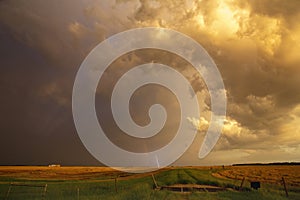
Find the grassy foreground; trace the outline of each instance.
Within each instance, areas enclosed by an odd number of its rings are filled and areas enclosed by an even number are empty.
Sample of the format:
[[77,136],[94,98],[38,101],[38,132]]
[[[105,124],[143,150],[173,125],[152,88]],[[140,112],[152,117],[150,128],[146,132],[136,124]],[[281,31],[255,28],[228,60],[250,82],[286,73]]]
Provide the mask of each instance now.
[[[216,192],[176,192],[161,190],[154,190],[154,183],[151,174],[131,174],[115,171],[108,168],[61,167],[57,168],[39,167],[34,168],[26,167],[10,167],[0,167],[0,199],[12,199],[16,200],[49,199],[57,200],[62,199],[71,200],[78,199],[83,200],[87,199],[92,200],[97,199],[116,200],[165,199],[175,200],[178,199],[187,199],[191,200],[196,199],[243,199],[247,200],[258,199],[300,199],[300,188],[297,184],[292,185],[288,185],[289,194],[286,198],[284,189],[282,185],[271,182],[262,182],[260,190],[254,190],[250,188],[249,181],[246,180],[242,191],[237,190],[241,183],[241,180],[222,177],[221,175],[230,170],[234,171],[234,167],[226,168],[211,168],[207,167],[197,168],[169,168],[154,173],[158,186],[178,184],[189,184],[210,185],[228,188],[228,191]],[[44,187],[29,187],[34,185],[43,186],[47,185],[44,197]],[[11,182],[17,185],[10,186]],[[299,170],[300,168],[296,168],[295,170]]]

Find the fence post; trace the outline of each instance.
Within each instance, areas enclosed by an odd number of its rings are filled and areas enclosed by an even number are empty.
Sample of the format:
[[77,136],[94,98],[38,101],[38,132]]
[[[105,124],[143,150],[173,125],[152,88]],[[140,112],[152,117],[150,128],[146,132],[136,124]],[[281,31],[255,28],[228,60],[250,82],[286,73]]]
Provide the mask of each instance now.
[[159,188],[155,179],[154,175],[152,173],[151,175],[156,188],[157,190]]
[[284,187],[287,198],[288,196],[288,192],[286,184],[284,177],[282,177],[282,180]]
[[115,192],[118,193],[117,182],[117,178],[120,176],[118,175],[115,179]]
[[245,179],[245,175],[243,178],[240,186],[239,189],[241,192]]
[[78,186],[77,188],[77,199],[79,200],[80,196],[80,191]]
[[7,200],[11,190],[12,184],[11,182],[10,185],[6,195],[6,200]]
[[44,189],[42,196],[43,200],[45,198],[47,190],[47,184],[45,184]]

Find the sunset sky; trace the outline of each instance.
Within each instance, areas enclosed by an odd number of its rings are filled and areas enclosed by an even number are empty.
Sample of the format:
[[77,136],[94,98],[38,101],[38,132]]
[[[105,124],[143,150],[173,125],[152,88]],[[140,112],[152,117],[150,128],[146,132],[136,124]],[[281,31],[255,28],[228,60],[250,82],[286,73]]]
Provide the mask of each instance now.
[[59,163],[63,165],[101,165],[98,161],[89,154],[78,137],[73,120],[72,111],[72,90],[76,74],[82,62],[92,49],[102,41],[117,33],[133,28],[150,27],[160,27],[172,29],[188,35],[203,46],[215,62],[223,78],[228,100],[226,122],[220,139],[214,149],[206,158],[199,160],[197,155],[210,120],[210,98],[206,87],[201,77],[194,72],[186,61],[173,54],[151,49],[141,50],[123,55],[113,63],[99,82],[96,98],[96,108],[98,116],[111,141],[126,149],[136,152],[145,152],[161,147],[172,138],[177,128],[179,118],[178,103],[173,95],[164,88],[156,86],[146,86],[135,93],[131,100],[129,108],[134,120],[141,125],[146,125],[149,121],[147,113],[150,105],[161,102],[169,113],[167,122],[159,135],[147,141],[131,138],[120,131],[112,118],[109,102],[113,85],[124,72],[138,64],[156,62],[170,65],[186,76],[193,86],[200,104],[201,113],[199,117],[191,117],[187,118],[198,131],[196,140],[183,157],[176,161],[175,165],[216,165],[252,162],[300,162],[300,0],[144,0],[53,0],[49,1],[29,0],[0,0],[0,86],[1,90],[0,105],[0,165],[46,165],[52,163]]

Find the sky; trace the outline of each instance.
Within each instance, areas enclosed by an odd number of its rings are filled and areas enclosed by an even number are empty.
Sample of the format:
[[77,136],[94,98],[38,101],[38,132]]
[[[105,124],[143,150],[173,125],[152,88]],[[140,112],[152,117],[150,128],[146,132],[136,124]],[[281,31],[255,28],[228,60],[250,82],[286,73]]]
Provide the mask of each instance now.
[[156,62],[170,65],[184,75],[191,83],[199,101],[200,117],[188,117],[192,126],[198,131],[196,140],[184,155],[173,165],[218,165],[238,163],[269,162],[300,162],[300,16],[300,1],[296,0],[162,0],[57,0],[48,1],[27,0],[0,0],[0,86],[1,90],[0,105],[0,165],[46,165],[52,163],[58,163],[64,165],[102,165],[85,148],[77,134],[72,115],[72,90],[77,71],[85,58],[94,47],[114,34],[134,28],[151,27],[160,27],[176,30],[189,36],[203,46],[216,63],[224,82],[227,98],[227,112],[225,124],[220,139],[210,154],[203,159],[198,159],[197,154],[210,122],[211,110],[209,93],[203,80],[185,60],[171,53],[158,50],[145,49],[127,53],[114,61],[99,82],[95,101],[98,118],[109,139],[122,148],[135,152],[145,152],[162,147],[174,137],[180,118],[179,104],[174,95],[165,88],[155,86],[145,86],[137,90],[131,98],[129,108],[133,119],[137,124],[144,125],[149,124],[148,110],[150,106],[157,102],[164,105],[169,114],[165,126],[158,135],[146,141],[130,137],[122,132],[116,125],[113,119],[109,103],[113,86],[126,71],[139,64]]

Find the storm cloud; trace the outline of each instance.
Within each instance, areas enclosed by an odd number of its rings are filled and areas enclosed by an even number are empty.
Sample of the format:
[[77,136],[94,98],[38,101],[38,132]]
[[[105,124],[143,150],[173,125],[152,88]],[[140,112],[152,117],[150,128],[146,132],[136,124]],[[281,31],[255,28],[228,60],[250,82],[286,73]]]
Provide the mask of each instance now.
[[164,1],[146,0],[118,0],[114,1],[90,0],[39,1],[35,0],[2,0],[0,4],[0,87],[2,92],[0,100],[1,116],[0,165],[61,163],[68,165],[89,165],[100,164],[85,149],[77,135],[72,116],[72,89],[76,74],[82,61],[97,44],[114,34],[133,28],[154,26],[173,29],[188,35],[201,44],[215,61],[223,78],[228,99],[227,118],[221,138],[212,153],[204,160],[197,160],[198,150],[210,120],[210,97],[204,82],[186,61],[166,52],[148,50],[132,52],[122,56],[114,62],[106,72],[97,91],[97,111],[103,116],[106,129],[111,132],[109,137],[115,143],[136,152],[152,150],[161,146],[172,138],[178,121],[178,104],[175,98],[163,88],[150,87],[141,89],[135,93],[130,107],[133,118],[138,124],[144,125],[149,122],[147,111],[151,104],[159,102],[165,106],[170,114],[166,126],[159,136],[138,146],[139,141],[132,141],[118,129],[112,119],[109,103],[112,86],[123,73],[135,65],[152,62],[164,63],[175,68],[188,78],[197,94],[200,104],[201,116],[189,119],[199,133],[197,139],[189,150],[176,164],[183,165],[187,163],[211,165],[247,162],[299,161],[300,155],[300,94],[299,90],[300,80],[300,24],[300,4],[298,0],[281,1],[277,0],[232,1],[222,0],[168,0]]

